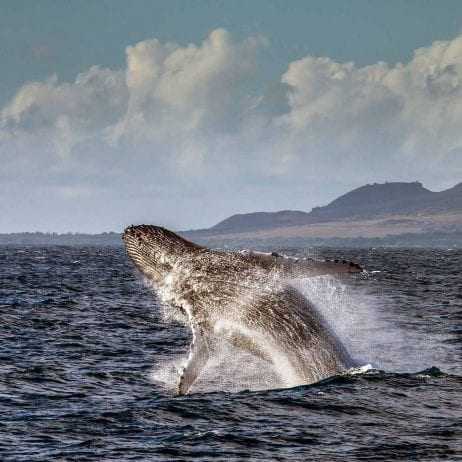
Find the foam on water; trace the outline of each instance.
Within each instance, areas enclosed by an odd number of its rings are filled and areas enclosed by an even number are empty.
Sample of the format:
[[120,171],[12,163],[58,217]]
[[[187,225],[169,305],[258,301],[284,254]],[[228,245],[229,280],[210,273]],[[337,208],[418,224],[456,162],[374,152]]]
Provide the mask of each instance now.
[[376,370],[371,364],[366,364],[366,365],[354,367],[350,368],[347,372],[348,375],[355,375],[360,374],[367,373],[371,371]]

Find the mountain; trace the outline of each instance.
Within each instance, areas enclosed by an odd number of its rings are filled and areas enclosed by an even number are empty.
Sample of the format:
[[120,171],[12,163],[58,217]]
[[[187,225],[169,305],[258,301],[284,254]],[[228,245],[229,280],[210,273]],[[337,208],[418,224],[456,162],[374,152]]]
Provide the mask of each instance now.
[[281,227],[308,224],[312,221],[308,213],[300,211],[292,211],[288,210],[271,213],[272,212],[259,212],[244,214],[236,214],[220,222],[214,226],[208,229],[209,233],[218,234],[234,232],[238,228],[241,232],[246,231],[252,231],[260,229],[264,229],[270,227]]
[[[189,231],[181,233],[188,237],[202,236],[206,237],[244,234],[248,235],[266,230],[285,229],[291,229],[324,223],[350,221],[361,222],[383,218],[389,218],[387,223],[391,223],[391,217],[399,217],[396,221],[401,224],[413,216],[420,217],[429,215],[434,216],[440,214],[460,214],[462,220],[462,182],[452,188],[439,192],[433,192],[427,189],[419,182],[388,182],[383,184],[367,184],[342,195],[325,206],[313,208],[309,213],[301,211],[259,212],[233,215],[210,228],[201,230]],[[449,223],[454,227],[454,219]],[[456,218],[455,225],[460,221]],[[421,220],[423,224],[428,222]]]
[[396,215],[426,213],[435,213],[447,211],[462,211],[462,182],[450,189],[440,192],[433,192],[425,188],[418,182],[409,183],[401,182],[367,185],[358,188],[334,200],[326,206],[314,208],[309,215],[313,219],[318,222],[323,221],[331,221],[340,219],[369,218],[385,215]]

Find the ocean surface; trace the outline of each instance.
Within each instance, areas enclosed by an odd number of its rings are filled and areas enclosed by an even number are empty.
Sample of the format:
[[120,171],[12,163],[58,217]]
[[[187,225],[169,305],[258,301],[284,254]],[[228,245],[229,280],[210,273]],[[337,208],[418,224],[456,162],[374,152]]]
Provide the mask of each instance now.
[[315,304],[361,367],[312,385],[284,388],[283,371],[217,341],[212,346],[212,359],[187,396],[174,396],[179,368],[187,357],[191,333],[188,328],[175,322],[128,259],[122,247],[0,247],[0,460],[9,461],[251,460],[262,461],[324,460],[329,461],[382,460],[462,460],[462,251],[383,249],[273,249],[289,255],[349,259],[364,266],[369,274],[320,277],[296,282],[297,287]]

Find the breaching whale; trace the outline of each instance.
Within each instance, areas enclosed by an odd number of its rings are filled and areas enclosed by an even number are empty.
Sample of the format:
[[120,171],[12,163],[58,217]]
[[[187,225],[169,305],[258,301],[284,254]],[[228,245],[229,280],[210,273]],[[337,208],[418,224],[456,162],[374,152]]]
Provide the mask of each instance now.
[[180,374],[177,390],[177,394],[186,394],[206,364],[209,356],[208,339],[212,336],[220,336],[238,348],[272,362],[297,384],[309,384],[341,372],[354,365],[352,358],[330,329],[317,309],[290,284],[292,279],[337,273],[355,273],[363,271],[359,265],[344,260],[322,261],[289,258],[275,253],[268,254],[250,251],[225,251],[209,249],[189,241],[167,229],[150,224],[126,227],[123,237],[128,255],[134,264],[152,283],[164,302],[174,309],[178,318],[190,325],[193,337],[188,359]]

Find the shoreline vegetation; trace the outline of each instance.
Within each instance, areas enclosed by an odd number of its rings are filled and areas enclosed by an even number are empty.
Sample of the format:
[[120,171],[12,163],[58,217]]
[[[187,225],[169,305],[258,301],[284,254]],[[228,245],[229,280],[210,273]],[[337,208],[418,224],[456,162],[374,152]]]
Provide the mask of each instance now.
[[[427,248],[462,249],[462,229],[453,231],[435,231],[423,233],[406,233],[381,237],[366,237],[362,236],[346,238],[338,237],[325,238],[319,237],[312,238],[292,237],[252,238],[248,237],[242,238],[235,237],[231,238],[221,237],[199,238],[194,241],[212,247],[223,247],[228,248],[241,247],[260,248],[265,247],[269,248],[298,247],[350,247],[357,248],[380,247]],[[34,232],[0,234],[0,245],[19,246],[123,246],[122,233],[108,232],[97,234],[69,233],[62,234]]]

